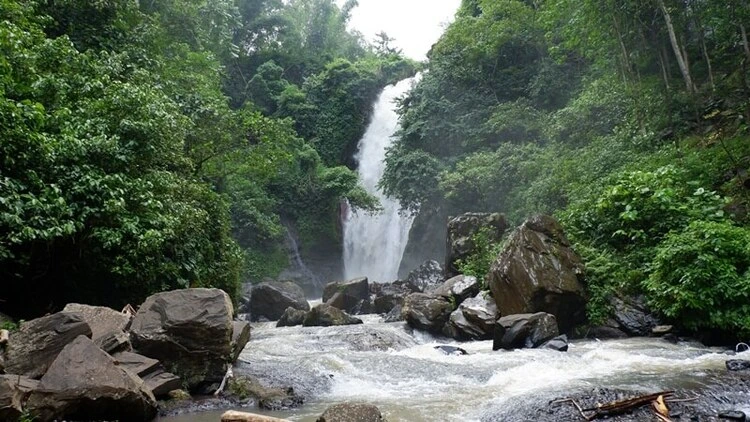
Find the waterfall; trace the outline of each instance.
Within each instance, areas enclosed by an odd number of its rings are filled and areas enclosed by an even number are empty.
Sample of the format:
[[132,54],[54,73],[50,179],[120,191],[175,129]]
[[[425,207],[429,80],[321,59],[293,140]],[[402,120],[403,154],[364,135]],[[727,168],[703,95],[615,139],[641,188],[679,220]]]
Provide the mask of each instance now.
[[348,207],[344,219],[344,272],[347,279],[366,276],[375,281],[388,282],[395,281],[414,217],[400,213],[399,202],[385,196],[377,186],[385,167],[384,161],[386,150],[392,143],[392,138],[398,127],[398,116],[396,112],[394,100],[409,90],[414,82],[414,77],[385,88],[375,103],[372,120],[358,146],[358,151],[355,157],[359,164],[358,171],[360,181],[366,191],[379,199],[383,211],[376,213],[358,212]]
[[288,226],[284,225],[286,236],[286,244],[290,260],[290,266],[279,275],[279,279],[288,279],[297,282],[307,294],[313,297],[319,297],[323,289],[323,284],[319,276],[314,273],[304,262],[301,257],[297,241]]

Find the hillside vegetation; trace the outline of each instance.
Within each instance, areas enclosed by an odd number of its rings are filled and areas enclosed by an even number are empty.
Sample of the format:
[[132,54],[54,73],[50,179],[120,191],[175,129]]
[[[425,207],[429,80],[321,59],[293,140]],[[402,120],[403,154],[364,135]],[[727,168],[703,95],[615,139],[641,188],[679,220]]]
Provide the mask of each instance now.
[[[502,211],[516,224],[534,213],[552,213],[559,217],[587,263],[588,287],[592,296],[588,314],[594,322],[607,318],[612,294],[644,294],[654,309],[688,329],[724,331],[739,335],[750,335],[750,231],[747,214],[750,183],[747,173],[750,162],[750,53],[747,30],[750,25],[750,5],[745,1],[600,0],[567,1],[464,0],[455,21],[429,53],[429,64],[421,81],[401,105],[402,131],[388,158],[382,187],[423,219],[443,219],[448,215],[468,211]],[[475,257],[469,270],[477,272],[476,263],[489,263],[491,258]],[[486,246],[483,253],[493,253],[498,249]]]

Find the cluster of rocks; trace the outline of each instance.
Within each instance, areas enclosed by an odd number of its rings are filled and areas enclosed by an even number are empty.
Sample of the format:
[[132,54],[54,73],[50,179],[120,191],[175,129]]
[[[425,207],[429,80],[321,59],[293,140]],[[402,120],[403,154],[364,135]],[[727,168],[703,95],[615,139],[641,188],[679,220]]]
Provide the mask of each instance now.
[[362,320],[351,315],[372,313],[373,306],[370,296],[370,289],[367,277],[352,280],[328,283],[325,287],[323,294],[323,302],[311,309],[301,288],[292,282],[277,282],[269,281],[258,284],[252,288],[248,309],[251,320],[256,321],[268,320],[277,321],[277,326],[281,327],[301,325],[306,326],[327,326],[361,324]]
[[151,420],[157,412],[156,399],[183,388],[195,393],[204,393],[216,388],[223,379],[229,366],[250,338],[250,327],[246,322],[232,322],[233,309],[229,296],[219,289],[186,289],[153,295],[144,302],[135,315],[104,307],[70,304],[63,311],[23,323],[16,331],[11,332],[0,356],[3,373],[0,377],[0,420],[16,420],[25,411],[41,422],[55,420]]

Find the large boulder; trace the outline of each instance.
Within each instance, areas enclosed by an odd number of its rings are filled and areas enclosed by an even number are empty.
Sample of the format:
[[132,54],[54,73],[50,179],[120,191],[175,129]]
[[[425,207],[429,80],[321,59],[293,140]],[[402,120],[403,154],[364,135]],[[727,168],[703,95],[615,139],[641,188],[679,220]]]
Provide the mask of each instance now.
[[520,348],[536,348],[558,336],[559,332],[555,316],[542,312],[533,314],[519,314],[502,317],[496,321],[493,343],[493,350],[503,349],[510,350]]
[[328,407],[316,422],[381,422],[386,421],[378,408],[374,405],[362,403],[341,403]]
[[272,321],[278,320],[283,314],[285,310],[289,307],[305,311],[310,310],[310,306],[305,297],[304,292],[299,286],[292,282],[266,282],[256,285],[252,290],[250,301],[251,318],[254,322],[261,318],[265,318]]
[[456,303],[461,303],[466,299],[475,295],[478,294],[481,288],[481,283],[476,277],[472,276],[458,275],[447,280],[431,293],[434,295],[443,297],[450,301],[454,301]]
[[107,307],[87,305],[83,304],[72,303],[65,306],[62,312],[74,312],[80,314],[85,322],[91,327],[92,335],[92,341],[105,351],[110,353],[122,350],[128,350],[130,347],[129,339],[126,333],[132,319],[131,315]]
[[443,269],[437,261],[429,260],[423,263],[417,268],[411,271],[408,275],[406,281],[406,286],[413,292],[423,293],[430,292],[442,284],[445,279],[443,273]]
[[387,314],[393,310],[394,308],[402,306],[406,296],[412,292],[409,288],[400,283],[388,283],[380,286],[375,296],[374,303],[374,312],[380,314]]
[[288,327],[302,325],[303,322],[307,313],[307,312],[290,307],[288,307],[278,321],[275,327]]
[[156,401],[141,379],[116,364],[114,359],[100,349],[85,336],[79,336],[63,349],[42,378],[37,389],[30,396],[27,407],[39,422],[64,419],[73,420],[111,420],[150,421],[156,414]]
[[546,312],[555,315],[561,330],[568,333],[576,324],[585,320],[585,305],[587,300],[583,281],[584,267],[581,259],[571,248],[558,222],[551,217],[542,215],[526,221],[512,234],[505,248],[493,262],[488,278],[491,291],[501,315],[507,315],[542,312]]
[[245,321],[233,321],[232,326],[233,330],[231,340],[231,346],[232,352],[231,361],[235,362],[246,345],[249,341],[251,336],[251,329],[250,324]]
[[36,379],[42,377],[50,365],[65,346],[80,335],[90,337],[92,332],[90,327],[78,313],[61,312],[22,323],[17,331],[11,333],[6,349],[5,373],[21,375]]
[[361,324],[364,322],[361,319],[353,317],[341,310],[332,306],[325,304],[319,304],[307,313],[303,321],[303,326],[333,326],[344,325]]
[[458,260],[464,260],[475,251],[475,247],[473,238],[481,229],[486,231],[490,241],[499,243],[508,228],[508,224],[503,214],[495,213],[466,213],[459,216],[450,218],[447,227],[445,269],[445,277],[450,278],[460,274],[461,273],[457,266]]
[[148,297],[136,314],[131,326],[131,337],[133,345],[138,353],[161,361],[169,371],[180,377],[189,389],[196,390],[221,382],[225,374],[231,353],[232,319],[233,309],[229,296],[220,289],[195,288],[159,293]]
[[494,332],[494,327],[497,316],[497,309],[493,299],[484,293],[479,293],[475,297],[467,299],[460,304],[457,310],[451,313],[449,320],[444,329],[444,334],[450,337],[461,340],[483,340],[492,339]]
[[9,375],[0,375],[0,420],[5,421],[13,421],[18,420],[23,411],[23,405],[30,393],[38,387],[39,382],[26,377],[15,375]]
[[441,333],[453,310],[453,305],[444,298],[422,293],[413,293],[406,297],[402,310],[402,314],[404,319],[410,326],[437,334]]
[[370,295],[370,289],[368,279],[365,277],[344,281],[337,281],[329,283],[325,286],[322,298],[323,302],[351,314],[362,314],[371,312]]

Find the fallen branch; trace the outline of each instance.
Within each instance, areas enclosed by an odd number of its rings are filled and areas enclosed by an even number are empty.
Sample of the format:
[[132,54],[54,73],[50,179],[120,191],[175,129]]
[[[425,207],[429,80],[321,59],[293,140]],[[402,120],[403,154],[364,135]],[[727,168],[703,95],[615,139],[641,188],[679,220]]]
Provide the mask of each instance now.
[[[603,404],[597,404],[595,407],[584,409],[572,398],[556,400],[549,404],[569,402],[573,404],[585,420],[589,421],[603,417],[624,413],[634,408],[649,404],[661,396],[667,397],[672,395],[673,391],[665,391],[656,393],[644,395],[632,398],[615,401]],[[587,415],[586,412],[592,412]]]
[[233,367],[229,366],[225,375],[220,385],[216,391],[214,392],[214,396],[217,396],[222,393],[226,385],[228,380],[233,377],[233,373],[232,368]]
[[567,398],[569,399],[564,399],[556,400],[550,403],[550,404],[554,404],[567,402],[571,402],[576,408],[584,419],[589,420],[590,420],[589,417],[585,414],[583,410],[577,402],[573,399],[571,398]]

